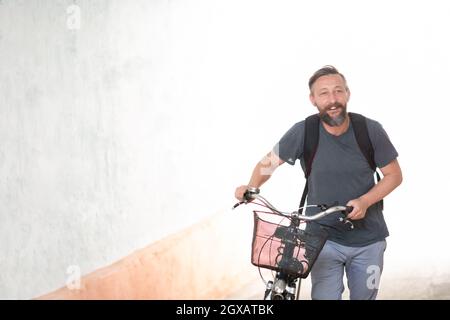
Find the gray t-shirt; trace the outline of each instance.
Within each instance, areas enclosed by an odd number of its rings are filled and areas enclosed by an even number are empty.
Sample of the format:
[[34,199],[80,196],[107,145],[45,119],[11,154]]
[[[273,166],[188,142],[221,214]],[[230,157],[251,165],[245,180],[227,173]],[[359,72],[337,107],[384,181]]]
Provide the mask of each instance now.
[[[336,202],[340,205],[345,205],[350,200],[355,199],[368,192],[375,185],[374,174],[357,144],[352,125],[346,132],[339,136],[334,136],[328,133],[320,121],[319,138],[319,144],[313,161],[312,170],[308,182],[308,194],[307,203],[312,204],[323,204],[332,205]],[[331,228],[329,239],[344,245],[357,247],[368,245],[381,240],[389,235],[383,215],[381,206],[377,203],[368,208],[365,219],[351,221],[356,227],[352,230],[341,228]],[[305,120],[295,124],[281,139],[273,150],[281,159],[293,166],[298,158],[304,170],[303,148],[304,140]],[[367,118],[367,128],[374,150],[375,162],[378,168],[382,168],[397,158],[398,154],[381,124],[376,121]],[[327,225],[338,225],[336,216],[330,215],[320,221]],[[308,208],[305,214],[310,215],[319,212],[319,208]]]

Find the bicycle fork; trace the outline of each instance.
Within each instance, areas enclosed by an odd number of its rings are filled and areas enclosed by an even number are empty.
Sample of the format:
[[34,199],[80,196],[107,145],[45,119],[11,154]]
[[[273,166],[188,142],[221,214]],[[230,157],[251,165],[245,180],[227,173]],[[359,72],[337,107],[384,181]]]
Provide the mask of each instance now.
[[[277,273],[276,277],[275,277],[274,281],[269,281],[266,286],[266,289],[264,295],[264,300],[294,300],[296,297],[296,283],[297,279],[285,275],[281,273]],[[299,292],[297,289],[297,296]]]

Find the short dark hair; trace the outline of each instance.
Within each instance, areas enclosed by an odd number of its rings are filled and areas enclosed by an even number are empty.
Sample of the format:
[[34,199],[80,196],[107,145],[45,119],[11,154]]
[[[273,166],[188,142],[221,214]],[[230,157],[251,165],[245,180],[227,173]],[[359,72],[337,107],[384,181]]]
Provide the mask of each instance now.
[[345,83],[346,83],[346,80],[343,74],[340,73],[334,66],[330,65],[327,65],[318,70],[313,74],[309,80],[309,89],[311,90],[313,85],[317,80],[319,78],[323,76],[334,74],[338,74],[339,75],[343,78]]

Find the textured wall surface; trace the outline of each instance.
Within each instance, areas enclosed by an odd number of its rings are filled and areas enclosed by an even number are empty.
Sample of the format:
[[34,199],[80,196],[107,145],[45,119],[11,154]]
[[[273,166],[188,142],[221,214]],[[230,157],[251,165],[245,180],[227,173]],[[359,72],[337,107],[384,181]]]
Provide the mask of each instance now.
[[218,299],[224,299],[240,290],[243,284],[251,283],[259,284],[259,296],[264,291],[264,287],[258,277],[257,270],[250,263],[250,253],[251,235],[244,241],[237,237],[231,237],[229,229],[233,229],[235,233],[239,232],[244,233],[251,227],[252,217],[241,215],[238,219],[227,213],[222,213],[214,216],[196,225],[155,243],[132,254],[108,267],[98,270],[82,278],[75,289],[75,281],[68,286],[38,298],[43,299]]
[[[259,106],[258,86],[248,81],[264,59],[251,60],[253,54],[244,54],[233,45],[245,44],[245,33],[235,44],[240,29],[227,22],[237,3],[223,9],[216,2],[196,1],[189,4],[179,1],[76,1],[42,1],[0,1],[0,139],[0,298],[26,299],[42,295],[63,286],[76,270],[84,275],[115,262],[133,252],[231,206],[235,184],[247,179],[249,172],[262,153],[272,147],[276,137],[249,146],[241,142],[249,117]],[[244,157],[236,156],[241,150],[253,150]],[[247,17],[238,12],[239,23],[245,23]],[[247,70],[241,67],[249,62]]]
[[[211,106],[205,101],[212,93],[199,91],[192,83],[201,58],[192,54],[192,44],[173,40],[183,38],[183,33],[207,32],[206,21],[184,13],[182,6],[164,1],[79,1],[80,22],[77,30],[76,12],[70,9],[71,1],[0,1],[0,48],[1,60],[0,83],[0,173],[0,238],[0,298],[29,298],[59,287],[66,282],[68,268],[73,265],[78,266],[83,274],[113,262],[224,207],[212,206],[214,198],[199,199],[221,174],[211,161],[221,148],[202,136],[214,135],[225,126],[220,123],[220,111],[210,117],[207,124],[201,127],[201,116]],[[232,188],[228,189],[227,205],[232,205]],[[211,171],[206,175],[202,175],[203,170]],[[205,149],[212,153],[202,155]]]

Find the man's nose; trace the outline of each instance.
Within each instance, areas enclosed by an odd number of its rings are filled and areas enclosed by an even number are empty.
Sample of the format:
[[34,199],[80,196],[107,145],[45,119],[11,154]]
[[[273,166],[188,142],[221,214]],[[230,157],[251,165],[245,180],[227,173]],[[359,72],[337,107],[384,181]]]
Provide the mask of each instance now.
[[329,102],[333,104],[334,103],[337,101],[336,95],[333,93],[332,92],[329,96]]

